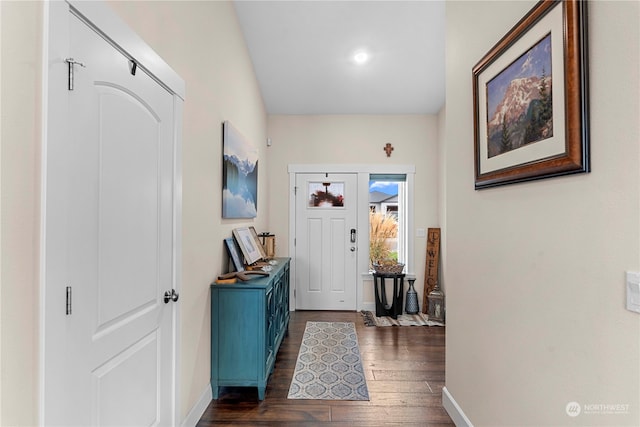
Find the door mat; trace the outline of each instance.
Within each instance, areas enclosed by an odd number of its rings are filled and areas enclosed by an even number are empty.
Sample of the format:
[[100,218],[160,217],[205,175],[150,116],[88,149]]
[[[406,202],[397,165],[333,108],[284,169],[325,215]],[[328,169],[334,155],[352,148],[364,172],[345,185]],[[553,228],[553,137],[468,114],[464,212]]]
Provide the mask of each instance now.
[[358,400],[369,400],[369,396],[360,356],[356,332],[354,323],[348,322],[307,322],[288,395],[288,399]]
[[399,315],[397,319],[386,316],[380,317],[376,317],[373,312],[364,310],[360,312],[363,316],[363,320],[366,326],[376,326],[380,327],[393,326],[444,326],[444,323],[437,321],[429,320],[428,315],[423,313]]

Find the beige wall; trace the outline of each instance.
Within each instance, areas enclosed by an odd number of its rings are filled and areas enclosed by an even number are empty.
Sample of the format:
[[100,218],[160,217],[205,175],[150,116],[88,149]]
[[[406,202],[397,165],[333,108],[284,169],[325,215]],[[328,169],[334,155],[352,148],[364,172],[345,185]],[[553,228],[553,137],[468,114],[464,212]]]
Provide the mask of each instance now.
[[1,111],[1,207],[0,284],[1,288],[0,333],[2,340],[0,359],[1,418],[0,425],[24,425],[31,426],[37,424],[38,400],[38,313],[39,290],[38,262],[39,240],[40,122],[41,18],[42,8],[39,2],[10,2],[0,1],[1,21]]
[[[289,255],[289,176],[287,170],[289,164],[377,164],[415,165],[414,230],[408,231],[415,236],[415,228],[438,227],[437,190],[437,116],[423,115],[323,115],[313,116],[291,115],[271,115],[268,120],[268,134],[272,141],[272,146],[268,148],[268,159],[270,167],[268,194],[270,201],[270,231],[276,234],[277,252],[281,255]],[[416,276],[416,290],[422,295],[426,249],[426,238],[415,238],[414,264]],[[387,157],[383,149],[386,143],[391,143],[394,148],[391,157]]]
[[[222,239],[231,235],[232,228],[247,222],[263,229],[268,221],[267,197],[259,197],[258,218],[254,221],[221,220],[221,189],[222,121],[229,120],[260,148],[259,194],[265,193],[267,170],[263,143],[266,137],[266,115],[252,67],[231,2],[112,2],[113,9],[160,54],[186,80],[187,96],[185,104],[183,138],[183,278],[181,294],[180,371],[181,375],[179,416],[182,420],[208,386],[210,373],[209,300],[209,283],[225,269]],[[1,349],[2,425],[36,425],[38,418],[38,264],[40,117],[41,2],[2,2],[2,201],[2,272]]]
[[[535,2],[451,2],[447,3],[447,35],[446,58],[447,87],[445,140],[447,255],[446,259],[447,315],[446,387],[475,426],[502,425],[640,425],[640,315],[625,310],[625,270],[640,270],[640,180],[638,162],[640,158],[639,103],[640,19],[638,2],[589,2],[590,97],[592,173],[479,191],[473,189],[473,133],[471,67],[533,6]],[[567,416],[564,409],[571,400],[584,404],[629,404],[629,413],[622,415],[582,414],[574,419]]]
[[[227,267],[221,263],[224,258],[223,238],[230,237],[232,228],[245,224],[255,225],[258,230],[264,228],[268,222],[267,171],[266,152],[266,114],[248,53],[231,3],[192,1],[148,2],[112,1],[110,6],[186,80],[186,94],[183,136],[183,277],[180,303],[181,315],[180,372],[181,420],[186,416],[210,381],[210,316],[209,283]],[[254,220],[221,220],[222,156],[221,122],[228,120],[259,148],[259,161],[258,218]]]

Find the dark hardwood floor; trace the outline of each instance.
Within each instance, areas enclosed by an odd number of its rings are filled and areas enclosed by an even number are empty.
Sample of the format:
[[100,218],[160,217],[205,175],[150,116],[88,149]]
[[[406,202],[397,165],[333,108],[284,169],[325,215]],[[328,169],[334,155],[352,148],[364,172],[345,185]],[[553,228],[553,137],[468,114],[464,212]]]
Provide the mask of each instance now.
[[[275,368],[268,383],[264,401],[258,401],[256,388],[222,388],[219,399],[212,401],[199,422],[198,427],[229,425],[259,426],[263,425],[296,426],[367,426],[390,425],[415,426],[453,426],[452,421],[442,406],[441,392],[445,377],[445,327],[365,327],[361,314],[356,312],[335,312],[297,311],[290,314],[289,333],[283,341],[277,356]],[[338,321],[355,322],[359,346],[371,401],[291,400],[287,396],[305,326],[307,321]]]

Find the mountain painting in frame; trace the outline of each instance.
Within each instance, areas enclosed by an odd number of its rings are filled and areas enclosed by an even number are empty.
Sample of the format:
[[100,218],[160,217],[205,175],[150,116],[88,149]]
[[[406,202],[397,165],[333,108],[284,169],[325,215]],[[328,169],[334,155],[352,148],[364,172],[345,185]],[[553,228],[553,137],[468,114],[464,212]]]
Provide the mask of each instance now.
[[257,214],[258,155],[258,149],[252,144],[228,121],[223,121],[223,190],[222,213],[223,218],[255,218]]
[[502,185],[590,171],[589,149],[587,47],[587,2],[577,0],[539,1],[473,68],[475,175],[475,188],[480,189]]

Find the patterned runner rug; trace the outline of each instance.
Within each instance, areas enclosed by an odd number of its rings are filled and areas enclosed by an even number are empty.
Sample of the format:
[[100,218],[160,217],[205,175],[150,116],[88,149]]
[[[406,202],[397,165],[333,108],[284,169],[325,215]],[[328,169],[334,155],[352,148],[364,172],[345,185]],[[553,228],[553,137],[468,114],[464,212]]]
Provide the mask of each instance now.
[[373,312],[363,310],[361,313],[366,326],[377,326],[381,327],[392,326],[444,326],[443,322],[435,321],[430,321],[427,314],[421,313],[413,315],[406,314],[398,316],[397,320],[386,316],[380,317],[376,317]]
[[369,400],[369,396],[360,356],[356,332],[354,323],[348,322],[314,322],[308,321],[306,326],[288,396],[289,399],[357,400]]

